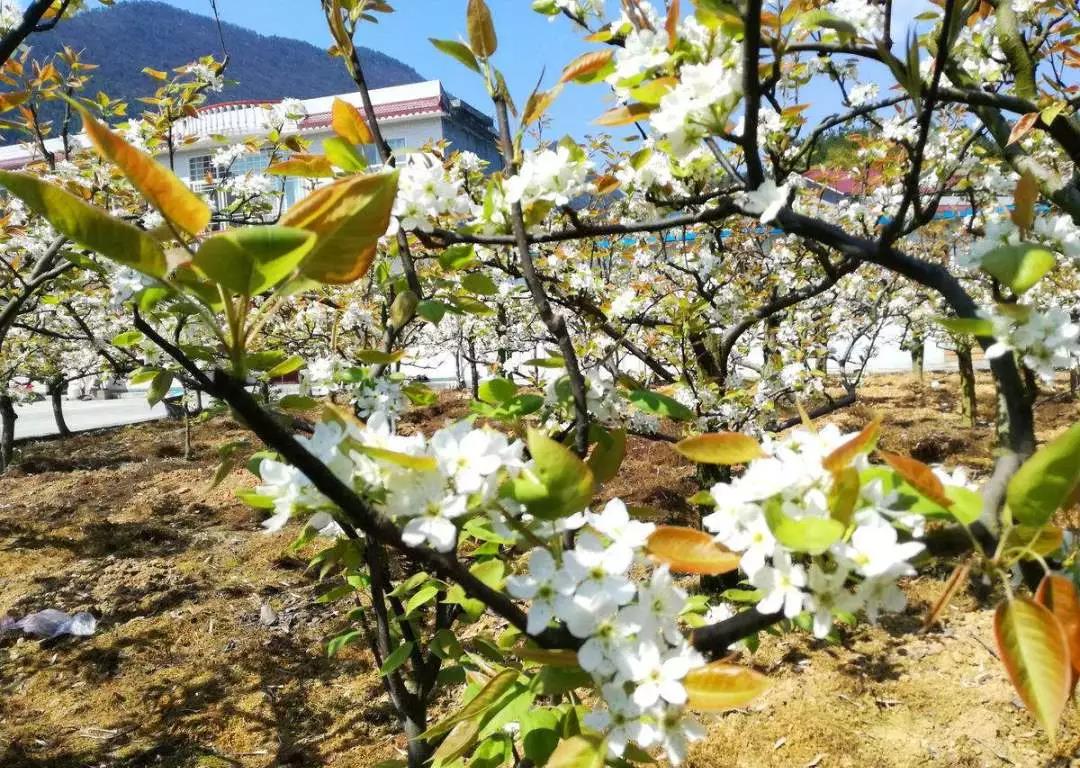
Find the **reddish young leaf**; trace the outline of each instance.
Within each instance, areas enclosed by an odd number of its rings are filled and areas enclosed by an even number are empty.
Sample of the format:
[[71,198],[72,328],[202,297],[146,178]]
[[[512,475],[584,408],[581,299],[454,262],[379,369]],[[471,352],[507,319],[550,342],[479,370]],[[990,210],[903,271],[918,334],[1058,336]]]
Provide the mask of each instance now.
[[1080,675],[1080,596],[1073,581],[1067,577],[1055,574],[1048,574],[1040,584],[1034,599],[1053,613],[1064,630],[1070,654],[1070,661],[1073,672],[1073,684]]
[[879,416],[869,423],[856,435],[835,449],[823,460],[822,464],[825,469],[834,473],[849,466],[859,454],[870,452],[875,447],[880,433],[881,417]]
[[595,51],[584,54],[575,59],[564,69],[559,81],[561,83],[565,83],[592,75],[606,67],[612,59],[612,51],[610,50]]
[[630,124],[646,117],[654,108],[644,104],[629,104],[614,108],[606,112],[593,122],[598,125],[615,127]]
[[902,456],[878,449],[879,454],[891,468],[895,471],[910,485],[927,498],[943,507],[948,508],[952,506],[953,501],[947,497],[943,484],[929,466],[915,459]]
[[1060,719],[1070,694],[1072,673],[1065,633],[1058,619],[1045,607],[1027,598],[1015,598],[1001,604],[996,611],[994,623],[995,638],[999,653],[1011,682],[1028,709],[1053,741],[1056,737]]
[[741,666],[719,661],[691,671],[683,681],[688,695],[687,707],[700,712],[720,712],[742,707],[748,704],[769,688],[770,682],[764,675],[754,670]]
[[740,556],[728,550],[713,540],[712,536],[702,531],[688,528],[672,526],[659,526],[648,539],[647,550],[654,559],[668,566],[674,572],[701,575],[717,575],[733,571],[738,567]]
[[665,27],[668,37],[668,51],[673,53],[678,41],[678,25],[680,18],[680,4],[679,0],[670,0],[667,14]]
[[1010,145],[1022,139],[1028,133],[1032,130],[1039,117],[1039,112],[1032,112],[1024,115],[1018,120],[1011,130],[1007,145]]

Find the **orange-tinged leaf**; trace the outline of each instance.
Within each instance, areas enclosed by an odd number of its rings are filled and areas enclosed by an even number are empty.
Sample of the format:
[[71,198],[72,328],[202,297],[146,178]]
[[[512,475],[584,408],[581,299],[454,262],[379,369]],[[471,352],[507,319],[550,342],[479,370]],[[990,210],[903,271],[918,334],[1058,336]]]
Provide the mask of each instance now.
[[593,122],[598,125],[615,127],[633,123],[648,116],[648,115],[654,108],[644,104],[630,104],[614,108],[606,112]]
[[82,117],[85,130],[94,146],[103,157],[116,165],[149,203],[178,228],[191,235],[196,235],[203,231],[210,222],[211,210],[204,200],[192,191],[168,169],[156,161],[148,154],[132,146],[90,115],[85,108],[75,105]]
[[767,456],[754,437],[740,433],[724,432],[696,435],[685,439],[672,446],[683,456],[697,463],[728,465],[741,464]]
[[1064,631],[1069,651],[1074,685],[1080,674],[1080,596],[1074,583],[1070,578],[1057,574],[1049,574],[1041,581],[1035,596],[1035,600],[1054,614]]
[[[1038,528],[1021,524],[1010,528],[1005,539],[1005,547],[1028,550],[1041,557],[1047,556],[1061,548],[1064,538],[1064,532],[1062,528],[1052,525],[1044,525]],[[1029,559],[1033,559],[1029,555],[1025,555]]]
[[999,653],[1011,682],[1028,709],[1053,741],[1056,737],[1060,719],[1071,692],[1071,669],[1067,639],[1061,624],[1050,610],[1027,598],[1015,598],[1001,604],[996,611],[994,623],[995,637]]
[[557,86],[547,91],[536,91],[532,93],[525,106],[521,122],[522,126],[526,127],[539,120],[546,113],[561,91],[561,86]]
[[1028,133],[1032,130],[1039,117],[1039,112],[1032,112],[1024,115],[1018,120],[1011,130],[1007,145],[1010,145],[1022,139]]
[[927,498],[943,507],[948,508],[952,506],[953,501],[947,497],[944,487],[940,479],[935,475],[930,467],[918,460],[878,449],[879,454],[891,468],[916,490]]
[[316,244],[300,266],[300,270],[305,276],[323,283],[342,284],[353,282],[366,274],[374,258],[379,238],[386,232],[397,187],[397,171],[390,173],[351,176],[317,190],[288,210],[282,218],[281,225],[314,231],[318,236]]
[[874,419],[856,435],[835,449],[823,459],[822,465],[827,470],[835,473],[849,466],[858,455],[871,451],[875,447],[880,434],[881,420],[880,416]]
[[612,58],[613,52],[609,49],[598,51],[588,52],[576,58],[564,69],[559,81],[561,83],[566,83],[576,79],[590,76],[603,69],[608,65]]
[[620,185],[620,181],[614,176],[605,174],[596,178],[595,183],[597,194],[602,195],[608,194],[616,190]]
[[335,98],[332,105],[331,116],[331,123],[333,131],[340,137],[351,144],[356,145],[373,143],[374,139],[359,109],[350,103],[340,98]]
[[688,696],[687,707],[700,712],[720,712],[744,707],[763,693],[770,685],[768,678],[756,671],[742,666],[719,661],[691,671],[683,680]]
[[29,97],[29,93],[25,91],[16,91],[14,92],[0,93],[0,112],[8,111],[22,104],[27,101]]
[[671,526],[658,526],[650,536],[646,547],[649,554],[656,560],[667,565],[674,572],[701,575],[717,575],[733,571],[739,566],[740,555],[730,551],[715,541],[712,536],[702,531],[683,527]]
[[268,167],[266,172],[271,175],[288,176],[306,178],[329,178],[335,174],[329,161],[326,157],[320,155],[298,154],[293,155],[288,159],[274,164]]
[[925,619],[920,631],[924,632],[931,628],[938,620],[957,592],[967,584],[971,568],[971,561],[967,560],[957,565],[950,576],[942,593],[932,606]]
[[668,36],[668,52],[674,51],[678,41],[678,25],[680,18],[680,4],[679,0],[670,0],[666,18],[665,29]]
[[1029,171],[1025,171],[1018,181],[1014,191],[1014,207],[1010,214],[1011,219],[1021,230],[1026,232],[1033,227],[1035,216],[1035,206],[1039,196],[1038,184],[1034,176]]

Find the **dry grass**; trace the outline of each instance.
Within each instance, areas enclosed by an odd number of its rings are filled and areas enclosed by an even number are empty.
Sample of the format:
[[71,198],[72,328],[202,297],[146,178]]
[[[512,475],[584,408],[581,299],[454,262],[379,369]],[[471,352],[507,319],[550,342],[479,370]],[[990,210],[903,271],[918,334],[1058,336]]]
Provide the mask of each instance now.
[[[246,437],[236,424],[219,418],[196,429],[196,461],[178,460],[181,433],[174,424],[158,423],[23,447],[21,468],[0,479],[0,613],[17,615],[47,607],[91,611],[100,618],[99,632],[91,638],[45,642],[0,638],[0,766],[7,768],[365,766],[398,756],[402,741],[368,654],[356,646],[328,660],[324,642],[345,627],[346,606],[314,602],[322,588],[305,572],[303,559],[285,554],[290,533],[268,536],[254,533],[260,516],[235,499],[234,491],[252,481],[240,468],[215,490],[208,488],[218,444]],[[776,766],[1065,766],[1080,730],[1075,708],[1056,752],[1019,707],[989,649],[991,610],[966,596],[949,610],[944,632],[911,636],[942,581],[923,577],[909,585],[911,609],[882,628],[862,627],[852,631],[843,647],[827,647],[799,635],[766,639],[751,663],[769,672],[776,684],[751,710],[712,719],[709,739],[692,752],[691,765],[701,768]],[[868,381],[858,405],[833,418],[846,427],[858,427],[879,410],[885,416],[885,447],[928,460],[986,468],[992,429],[988,424],[971,431],[960,429],[954,379],[944,378],[939,389],[898,376]],[[665,445],[634,439],[620,476],[606,490],[671,521],[692,516],[683,499],[696,490],[692,468]],[[468,411],[464,398],[448,396],[436,406],[408,418],[403,428],[429,430]],[[1044,438],[1077,419],[1076,403],[1054,402],[1040,405],[1039,426]],[[279,621],[268,627],[258,623],[262,604],[274,607]],[[979,391],[985,414],[992,414],[993,395],[985,385]]]

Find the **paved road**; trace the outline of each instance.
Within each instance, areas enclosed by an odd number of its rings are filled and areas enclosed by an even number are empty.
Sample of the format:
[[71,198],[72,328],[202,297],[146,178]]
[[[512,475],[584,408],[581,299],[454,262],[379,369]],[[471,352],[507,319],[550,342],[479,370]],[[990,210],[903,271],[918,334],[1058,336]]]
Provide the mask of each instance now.
[[[164,406],[160,404],[151,409],[142,393],[132,393],[132,396],[113,400],[93,401],[64,400],[64,416],[70,429],[77,431],[134,423],[164,417],[166,413]],[[50,402],[46,400],[16,408],[19,417],[16,422],[15,439],[51,435],[57,432]]]

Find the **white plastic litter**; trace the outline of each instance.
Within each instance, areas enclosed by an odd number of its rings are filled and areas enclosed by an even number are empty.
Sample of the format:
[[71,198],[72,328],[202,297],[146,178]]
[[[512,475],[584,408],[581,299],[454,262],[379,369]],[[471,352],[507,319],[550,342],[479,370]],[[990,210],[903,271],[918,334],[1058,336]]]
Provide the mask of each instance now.
[[78,636],[88,636],[93,634],[96,629],[97,619],[89,612],[79,612],[72,615],[57,609],[46,609],[28,615],[17,621],[9,617],[0,617],[0,632],[17,631],[47,639],[67,634]]

